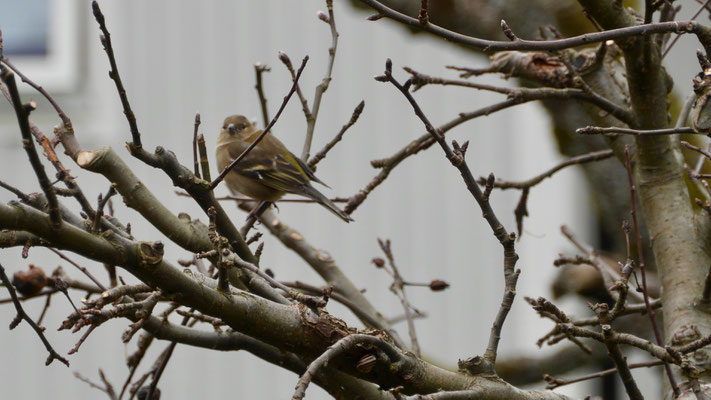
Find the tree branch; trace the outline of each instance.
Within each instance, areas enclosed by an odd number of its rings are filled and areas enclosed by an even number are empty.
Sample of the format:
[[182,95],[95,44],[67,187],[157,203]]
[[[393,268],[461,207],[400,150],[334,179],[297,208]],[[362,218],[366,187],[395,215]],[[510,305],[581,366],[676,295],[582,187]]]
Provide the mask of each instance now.
[[29,113],[37,107],[33,101],[27,104],[22,104],[13,74],[3,65],[0,65],[0,76],[7,87],[10,94],[22,136],[22,143],[40,185],[49,203],[49,217],[54,227],[60,226],[62,219],[60,212],[56,192],[52,184],[47,175],[35,148],[31,133],[31,129],[29,123]]
[[415,113],[423,123],[427,131],[443,150],[447,159],[459,170],[465,184],[482,211],[484,218],[488,223],[496,237],[502,245],[504,252],[504,266],[505,288],[502,302],[492,327],[488,343],[481,367],[483,371],[493,372],[496,359],[496,355],[502,327],[515,297],[515,288],[520,271],[514,269],[519,256],[515,253],[515,234],[509,234],[496,216],[490,204],[488,197],[484,195],[475,180],[465,161],[465,155],[468,142],[461,147],[455,141],[453,142],[454,150],[445,142],[442,132],[437,131],[421,109],[408,90],[412,82],[408,80],[403,86],[392,76],[392,62],[388,58],[384,75],[376,77],[377,81],[389,82],[401,92],[412,106]]
[[0,278],[8,291],[16,308],[17,315],[10,325],[10,329],[13,329],[24,319],[32,328],[36,332],[49,354],[47,359],[45,365],[49,365],[56,359],[69,367],[69,361],[57,353],[46,338],[43,332],[43,328],[40,328],[25,312],[18,298],[13,285],[7,276],[4,267],[0,264]]
[[137,124],[135,115],[132,110],[128,99],[126,91],[122,83],[118,70],[110,35],[105,23],[105,18],[99,7],[98,2],[95,0],[92,3],[92,11],[101,31],[100,40],[109,60],[110,66],[109,76],[114,82],[120,98],[124,113],[128,122],[132,138],[132,145],[138,148],[142,148],[141,137]]
[[[315,312],[304,306],[296,307],[278,304],[241,291],[231,295],[216,291],[216,282],[207,278],[195,279],[162,259],[162,246],[158,243],[129,241],[115,235],[98,237],[65,223],[56,231],[49,227],[43,213],[19,204],[9,206],[0,204],[0,229],[16,229],[28,231],[67,249],[98,261],[120,266],[147,284],[159,288],[165,296],[179,298],[183,305],[223,320],[233,329],[256,338],[281,349],[294,352],[300,356],[314,356],[323,352],[325,348],[354,331],[340,321],[323,311]],[[487,382],[486,378],[453,373],[424,362],[407,353],[403,353],[399,364],[393,369],[391,365],[376,366],[379,372],[372,375],[374,382],[387,387],[404,386],[406,391],[412,393],[429,393],[439,390],[455,390]],[[499,382],[488,384],[503,390],[516,390],[508,385]],[[412,380],[406,377],[426,375],[427,379]],[[392,351],[400,353],[399,349],[393,346]],[[340,369],[344,367],[338,363],[334,366]]]
[[336,29],[333,7],[333,0],[326,0],[326,4],[328,12],[328,16],[325,22],[329,24],[332,42],[331,46],[328,50],[329,55],[326,73],[320,84],[316,86],[310,118],[307,118],[307,130],[301,157],[302,160],[307,161],[310,156],[310,149],[316,122],[320,108],[321,100],[323,95],[329,86],[334,65],[339,35]]
[[471,37],[448,30],[433,24],[421,25],[418,19],[407,16],[392,9],[375,0],[359,0],[379,12],[378,17],[383,17],[391,19],[412,27],[426,31],[442,38],[448,41],[486,52],[492,52],[506,50],[547,51],[560,50],[610,40],[626,38],[657,33],[692,33],[696,35],[708,54],[711,54],[711,29],[695,21],[676,21],[632,26],[591,33],[564,39],[539,41],[533,41],[519,39],[511,42],[486,40]]

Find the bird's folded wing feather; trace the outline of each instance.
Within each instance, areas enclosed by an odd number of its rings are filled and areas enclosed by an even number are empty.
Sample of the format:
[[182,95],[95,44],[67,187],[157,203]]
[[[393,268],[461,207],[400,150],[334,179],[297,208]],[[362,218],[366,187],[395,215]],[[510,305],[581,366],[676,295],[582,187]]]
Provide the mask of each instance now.
[[293,164],[283,156],[279,155],[270,155],[258,148],[254,148],[249,155],[239,162],[234,170],[240,174],[256,180],[265,185],[284,192],[292,192],[305,185],[308,185],[308,177],[297,163]]

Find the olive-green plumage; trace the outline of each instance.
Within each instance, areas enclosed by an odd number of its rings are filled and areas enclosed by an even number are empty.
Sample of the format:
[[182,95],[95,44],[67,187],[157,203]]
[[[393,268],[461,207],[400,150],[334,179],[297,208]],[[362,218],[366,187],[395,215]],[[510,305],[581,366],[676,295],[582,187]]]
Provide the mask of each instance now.
[[[262,201],[276,201],[286,193],[291,193],[307,197],[317,202],[347,222],[352,221],[349,215],[340,209],[309,183],[313,181],[326,185],[318,179],[306,164],[292,153],[276,138],[270,132],[225,176],[225,181],[231,190]],[[225,119],[217,141],[216,153],[218,168],[221,172],[250,145],[262,132],[251,124],[248,119],[240,115],[232,115]]]

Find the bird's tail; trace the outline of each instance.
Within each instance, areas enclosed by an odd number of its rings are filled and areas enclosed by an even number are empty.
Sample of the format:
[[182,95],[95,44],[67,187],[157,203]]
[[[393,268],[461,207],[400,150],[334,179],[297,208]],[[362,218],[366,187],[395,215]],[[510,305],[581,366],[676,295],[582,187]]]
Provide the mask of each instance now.
[[317,202],[342,219],[346,222],[354,221],[351,217],[337,206],[325,196],[317,190],[309,185],[304,188],[303,194],[308,197]]

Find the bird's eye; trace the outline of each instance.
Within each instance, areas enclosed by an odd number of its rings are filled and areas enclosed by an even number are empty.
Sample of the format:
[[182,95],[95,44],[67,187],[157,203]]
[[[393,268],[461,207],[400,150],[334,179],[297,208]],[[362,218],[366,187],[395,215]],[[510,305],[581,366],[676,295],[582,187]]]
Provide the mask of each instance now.
[[246,125],[242,123],[236,125],[237,129],[238,130],[242,130],[246,128]]

